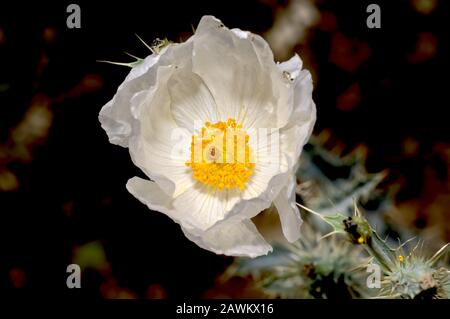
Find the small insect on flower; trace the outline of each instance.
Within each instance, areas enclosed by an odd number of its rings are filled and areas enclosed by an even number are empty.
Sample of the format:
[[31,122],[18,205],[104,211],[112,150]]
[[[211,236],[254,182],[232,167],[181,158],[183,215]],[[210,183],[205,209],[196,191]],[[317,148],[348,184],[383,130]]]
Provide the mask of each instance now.
[[219,254],[254,257],[268,253],[272,248],[259,233],[251,219],[273,203],[277,207],[285,237],[292,242],[298,239],[301,218],[295,203],[295,173],[302,148],[309,138],[316,119],[316,109],[312,97],[312,81],[310,73],[302,68],[302,62],[297,54],[285,63],[275,63],[272,52],[266,41],[257,35],[237,29],[229,29],[213,16],[203,16],[194,35],[182,43],[166,43],[142,61],[137,61],[111,101],[102,108],[99,117],[102,126],[108,135],[110,142],[128,148],[133,162],[148,176],[148,180],[137,177],[131,178],[126,185],[128,191],[151,209],[164,213],[180,225],[185,235],[201,247]]

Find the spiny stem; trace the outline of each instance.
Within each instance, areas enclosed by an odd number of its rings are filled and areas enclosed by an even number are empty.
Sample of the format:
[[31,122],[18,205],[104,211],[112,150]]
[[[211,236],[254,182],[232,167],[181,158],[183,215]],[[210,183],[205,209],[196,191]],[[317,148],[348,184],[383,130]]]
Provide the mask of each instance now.
[[374,230],[371,235],[363,246],[366,251],[378,262],[385,272],[391,272],[394,266],[392,258],[395,258],[394,250],[387,245],[385,241],[384,242]]

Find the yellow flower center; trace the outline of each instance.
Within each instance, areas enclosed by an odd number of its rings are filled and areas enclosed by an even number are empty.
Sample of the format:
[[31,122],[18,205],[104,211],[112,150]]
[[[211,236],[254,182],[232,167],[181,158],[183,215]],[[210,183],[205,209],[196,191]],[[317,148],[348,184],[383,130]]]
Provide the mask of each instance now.
[[227,123],[221,121],[214,123],[206,122],[202,128],[199,136],[193,135],[191,145],[191,157],[190,161],[186,162],[186,166],[191,167],[194,179],[219,190],[236,188],[243,189],[247,183],[254,170],[255,165],[253,161],[252,151],[248,143],[250,138],[247,133],[242,129],[242,125],[238,123],[233,119],[228,119]]

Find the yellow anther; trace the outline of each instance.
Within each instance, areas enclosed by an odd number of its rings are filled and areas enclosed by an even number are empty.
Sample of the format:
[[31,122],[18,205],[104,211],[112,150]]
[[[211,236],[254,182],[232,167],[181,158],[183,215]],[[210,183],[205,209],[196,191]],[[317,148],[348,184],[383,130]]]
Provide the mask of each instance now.
[[200,136],[192,136],[191,149],[191,160],[186,162],[186,166],[191,167],[194,179],[219,190],[236,188],[243,189],[253,173],[255,165],[253,162],[252,152],[250,146],[248,145],[249,137],[246,132],[242,129],[242,125],[230,118],[225,122],[218,122],[214,123],[206,122],[204,127],[201,130]]

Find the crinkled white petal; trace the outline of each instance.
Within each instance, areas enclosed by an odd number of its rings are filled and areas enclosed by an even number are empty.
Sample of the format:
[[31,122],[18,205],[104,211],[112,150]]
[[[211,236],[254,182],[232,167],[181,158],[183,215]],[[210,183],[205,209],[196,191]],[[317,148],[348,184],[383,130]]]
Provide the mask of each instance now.
[[[282,127],[286,122],[289,115],[282,100],[282,92],[278,92],[278,86],[273,85],[273,81],[282,81],[282,75],[276,68],[273,59],[265,61],[271,56],[264,52],[257,52],[257,50],[269,50],[267,47],[252,43],[261,40],[255,37],[242,37],[238,31],[232,32],[228,29],[218,20],[209,16],[205,16],[200,21],[194,41],[194,49],[192,62],[193,66],[192,70],[202,78],[210,90],[217,104],[220,119],[225,120],[233,118],[243,123],[246,129],[254,127]],[[276,75],[272,76],[275,71]]]
[[177,70],[170,79],[167,84],[168,85],[171,102],[171,111],[174,119],[178,126],[188,129],[191,134],[197,134],[205,122],[218,122],[218,113],[216,104],[213,97],[208,88],[197,74],[187,71]]
[[295,164],[297,162],[303,147],[308,140],[312,132],[316,119],[316,108],[312,98],[312,93],[313,87],[310,73],[303,69],[294,80],[293,95],[293,110],[290,122],[280,130],[282,155],[283,154],[291,159],[289,160]]
[[133,134],[132,126],[133,118],[131,113],[130,102],[132,97],[137,93],[144,90],[148,90],[155,85],[158,67],[170,65],[175,59],[181,64],[189,62],[192,51],[192,44],[190,40],[181,44],[171,44],[164,48],[157,54],[153,54],[147,57],[140,63],[132,69],[124,81],[119,87],[113,98],[104,106],[100,112],[99,117],[102,127],[108,135],[110,142],[124,147],[128,147],[128,140]]
[[290,176],[288,184],[283,188],[275,199],[274,204],[279,214],[283,233],[286,238],[289,242],[293,242],[299,239],[300,235],[300,228],[302,221],[298,208],[296,204],[296,195],[295,191],[296,183],[294,175]]
[[225,190],[221,191],[212,188],[197,181],[191,188],[173,199],[173,205],[176,209],[188,212],[181,220],[181,225],[199,229],[203,231],[211,227],[217,222],[225,218],[227,214],[240,199],[238,191],[234,190]]
[[302,68],[303,64],[298,54],[296,54],[288,60],[279,64],[278,65],[279,68],[290,81],[294,81],[298,76],[299,75]]
[[191,241],[195,242],[198,246],[218,254],[222,254],[226,255],[235,256],[257,257],[268,253],[272,251],[272,247],[267,243],[258,231],[252,221],[249,220],[237,221],[230,220],[225,223],[221,223],[214,227],[200,234],[194,234],[182,227],[184,233]]
[[[222,254],[236,256],[245,256],[254,257],[267,254],[272,249],[259,233],[253,223],[247,219],[230,218],[229,220],[217,224],[213,227],[205,231],[193,228],[188,225],[182,227],[183,231],[188,238],[203,248],[214,252],[218,254]],[[134,177],[129,180],[126,187],[131,194],[151,209],[165,214],[182,225],[183,213],[172,205],[172,197],[167,195],[156,183],[138,177]]]
[[156,68],[152,68],[160,59],[166,51],[161,54],[153,54],[144,59],[141,63],[132,69],[124,81],[119,87],[115,96],[102,109],[99,115],[99,119],[103,128],[107,133],[111,143],[120,145],[126,147],[128,146],[128,138],[131,133],[131,127],[132,117],[129,105],[131,99],[134,94],[153,85],[156,78]]
[[165,214],[169,217],[176,222],[180,222],[179,221],[183,214],[183,212],[175,209],[172,205],[172,197],[166,194],[155,182],[143,179],[139,177],[134,177],[129,179],[126,185],[127,190],[135,197],[144,204],[151,209]]
[[169,195],[175,196],[190,188],[194,183],[190,169],[184,164],[189,157],[190,137],[188,132],[184,129],[179,128],[175,122],[170,111],[170,101],[168,98],[168,89],[165,84],[175,70],[171,67],[159,67],[156,82],[159,84],[147,92],[147,96],[142,103],[135,107],[134,115],[137,119],[133,122],[135,134],[130,139],[129,144],[130,154],[135,165],[139,167]]

